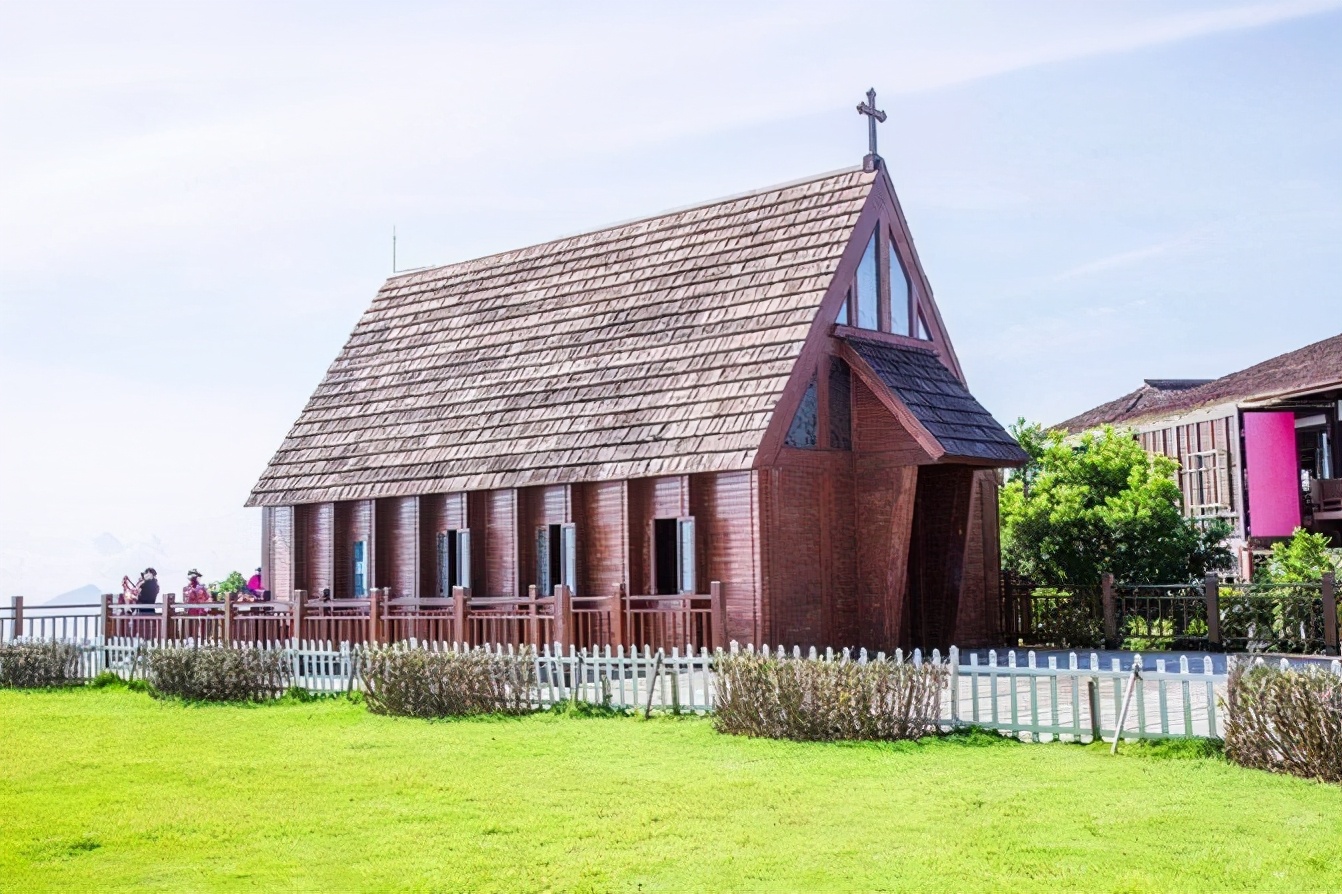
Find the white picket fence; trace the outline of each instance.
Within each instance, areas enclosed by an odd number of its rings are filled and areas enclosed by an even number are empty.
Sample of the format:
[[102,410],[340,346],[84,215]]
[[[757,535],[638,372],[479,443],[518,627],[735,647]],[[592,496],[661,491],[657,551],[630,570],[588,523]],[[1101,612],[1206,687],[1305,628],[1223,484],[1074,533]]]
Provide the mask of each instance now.
[[[1123,738],[1221,737],[1221,707],[1227,676],[1214,671],[1212,656],[1170,662],[1158,657],[1150,669],[1140,655],[1132,656],[1126,671],[1116,657],[1106,667],[1095,652],[1083,658],[1072,652],[1061,665],[1056,655],[1040,663],[1033,652],[988,653],[986,664],[973,652],[963,664],[958,649],[952,647],[944,659],[949,673],[937,725],[946,730],[976,725],[1036,741],[1112,739],[1121,727]],[[533,704],[539,709],[574,700],[617,708],[703,713],[712,711],[716,695],[713,653],[616,647],[593,650],[561,649],[557,646],[532,653],[538,684]],[[282,652],[295,685],[315,694],[334,694],[362,689],[359,657],[365,646],[326,642],[294,641],[235,647]],[[127,679],[140,672],[138,663],[144,650],[162,643],[128,638],[81,642],[81,673],[88,679],[107,669]],[[868,656],[866,651],[821,652],[762,648],[758,650],[782,658],[828,661],[883,661],[924,663],[923,653]],[[399,647],[443,651],[468,649],[462,645],[408,642]],[[485,647],[487,651],[518,655],[512,647]],[[1333,660],[1327,670],[1342,677],[1342,662]],[[925,660],[942,664],[943,656],[935,649]]]

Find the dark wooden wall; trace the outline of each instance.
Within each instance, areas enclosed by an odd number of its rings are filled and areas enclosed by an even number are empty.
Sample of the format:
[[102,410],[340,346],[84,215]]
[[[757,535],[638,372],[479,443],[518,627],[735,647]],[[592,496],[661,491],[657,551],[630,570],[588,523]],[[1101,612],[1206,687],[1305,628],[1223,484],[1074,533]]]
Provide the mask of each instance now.
[[697,577],[702,591],[706,591],[709,582],[718,581],[722,584],[726,613],[726,637],[742,643],[762,643],[759,596],[761,590],[757,538],[758,505],[757,474],[753,472],[729,472],[725,473],[693,475],[689,480],[690,513],[695,519],[697,540],[699,545]]
[[626,561],[629,545],[629,524],[625,499],[625,481],[608,481],[574,486],[574,522],[578,527],[578,593],[590,596],[607,596],[621,585],[628,585],[628,565]]
[[[517,490],[497,490],[482,493],[483,510],[480,529],[484,536],[479,538],[482,543],[482,580],[473,581],[475,591],[490,596],[519,596],[519,503]],[[472,524],[472,542],[474,547],[476,525]]]
[[373,547],[376,558],[376,577],[373,585],[380,588],[390,588],[393,597],[412,596],[418,591],[419,523],[419,498],[411,496],[380,499],[376,501],[376,542]]
[[335,532],[333,556],[334,564],[332,595],[337,598],[353,598],[353,544],[361,540],[368,543],[367,572],[370,580],[376,579],[376,562],[372,547],[375,519],[372,499],[335,503],[334,528]]

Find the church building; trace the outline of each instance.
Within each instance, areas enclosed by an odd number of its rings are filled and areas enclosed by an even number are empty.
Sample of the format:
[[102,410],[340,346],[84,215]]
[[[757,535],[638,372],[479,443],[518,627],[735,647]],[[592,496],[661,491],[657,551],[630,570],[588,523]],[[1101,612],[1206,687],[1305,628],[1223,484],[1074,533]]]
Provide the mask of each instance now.
[[[681,626],[694,646],[728,641],[881,649],[991,644],[1000,638],[997,471],[1027,459],[1018,445],[971,395],[875,141],[862,166],[479,259],[395,275],[382,286],[266,469],[247,503],[262,508],[265,575],[279,600],[305,593],[312,612],[381,595],[388,605],[539,619],[518,637],[640,643],[652,620],[685,622],[700,612],[717,627]],[[543,627],[564,600],[587,626]]]

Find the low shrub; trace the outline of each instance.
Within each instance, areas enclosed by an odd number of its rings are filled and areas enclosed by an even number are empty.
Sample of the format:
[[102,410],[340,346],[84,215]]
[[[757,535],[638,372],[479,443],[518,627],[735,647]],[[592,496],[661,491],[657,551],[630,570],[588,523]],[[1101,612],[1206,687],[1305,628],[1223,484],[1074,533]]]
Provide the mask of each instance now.
[[18,641],[0,644],[0,688],[29,688],[67,686],[80,682],[79,647],[70,644],[54,642],[30,642]]
[[1342,676],[1317,668],[1296,670],[1238,662],[1230,669],[1226,704],[1225,755],[1238,765],[1333,782],[1342,782]]
[[518,714],[531,712],[538,693],[534,654],[528,650],[512,655],[478,649],[463,651],[439,651],[396,645],[367,650],[362,656],[361,670],[365,688],[365,702],[374,713],[426,718],[441,718],[495,713]]
[[148,649],[143,659],[146,679],[155,694],[204,701],[264,701],[280,697],[290,686],[290,668],[282,653],[259,648],[210,646],[189,647],[181,646],[161,646]]
[[831,661],[778,657],[750,652],[740,652],[720,657],[715,663],[718,690],[713,724],[720,732],[760,737],[809,741],[915,739],[938,731],[941,695],[949,672],[946,665],[927,663],[921,665],[883,660],[861,663],[849,660]]

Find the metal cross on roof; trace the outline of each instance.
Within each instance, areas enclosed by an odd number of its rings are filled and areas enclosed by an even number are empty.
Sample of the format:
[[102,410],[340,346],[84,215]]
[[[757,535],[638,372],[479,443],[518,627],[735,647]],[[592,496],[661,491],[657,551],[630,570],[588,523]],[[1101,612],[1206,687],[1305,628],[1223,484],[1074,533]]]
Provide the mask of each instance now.
[[880,161],[880,157],[877,152],[877,137],[876,126],[878,122],[884,122],[887,117],[886,112],[876,109],[876,93],[874,88],[867,91],[867,101],[857,105],[857,113],[868,116],[869,128],[869,154],[864,157],[863,167],[866,172],[874,171]]

